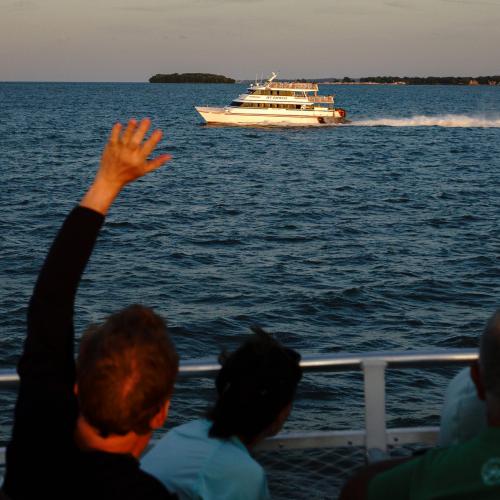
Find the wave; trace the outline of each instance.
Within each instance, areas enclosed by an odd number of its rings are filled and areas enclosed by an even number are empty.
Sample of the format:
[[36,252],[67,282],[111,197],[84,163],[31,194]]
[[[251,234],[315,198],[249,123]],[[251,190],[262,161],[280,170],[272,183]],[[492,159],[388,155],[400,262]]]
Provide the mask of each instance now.
[[433,116],[425,115],[418,115],[408,118],[393,118],[385,117],[381,118],[356,121],[351,122],[350,126],[364,126],[371,127],[378,126],[401,127],[428,127],[432,126],[447,127],[470,128],[500,128],[500,117],[491,117],[447,114],[445,115],[437,115]]

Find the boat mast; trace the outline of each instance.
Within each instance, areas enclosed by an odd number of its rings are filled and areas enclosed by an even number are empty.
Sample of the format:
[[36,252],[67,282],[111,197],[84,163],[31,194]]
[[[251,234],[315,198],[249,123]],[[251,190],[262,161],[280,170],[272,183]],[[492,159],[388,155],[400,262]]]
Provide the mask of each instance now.
[[266,85],[267,86],[269,86],[276,77],[278,76],[277,73],[273,72],[272,73],[271,77],[267,80]]

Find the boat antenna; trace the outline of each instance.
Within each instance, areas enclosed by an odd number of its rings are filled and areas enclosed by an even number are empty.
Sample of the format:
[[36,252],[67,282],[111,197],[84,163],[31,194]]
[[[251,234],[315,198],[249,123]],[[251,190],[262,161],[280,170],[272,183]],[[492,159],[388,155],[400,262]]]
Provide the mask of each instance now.
[[273,72],[272,72],[271,76],[268,81],[270,83],[278,76],[277,73]]

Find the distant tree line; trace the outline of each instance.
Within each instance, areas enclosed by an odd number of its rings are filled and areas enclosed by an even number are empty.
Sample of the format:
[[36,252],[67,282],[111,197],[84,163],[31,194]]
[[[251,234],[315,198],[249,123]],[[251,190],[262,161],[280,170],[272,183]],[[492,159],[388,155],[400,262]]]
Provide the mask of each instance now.
[[183,74],[174,73],[172,74],[157,74],[149,78],[149,83],[235,83],[235,79],[228,78],[222,75],[218,75],[205,73],[181,73]]
[[[446,77],[436,77],[432,76],[426,77],[375,76],[365,77],[357,79],[353,79],[349,77],[337,78],[332,77],[328,78],[315,79],[314,82],[319,83],[329,82],[332,83],[375,83],[384,84],[399,83],[403,82],[410,85],[468,85],[472,82],[479,85],[495,84],[500,85],[500,75],[493,75],[495,76],[463,77],[450,76]],[[307,79],[298,79],[295,81],[303,82],[312,81]]]
[[426,77],[415,77],[381,76],[360,78],[359,82],[389,83],[402,82],[413,85],[468,85],[472,80],[480,84],[486,85],[491,82],[500,83],[500,75],[494,75],[496,76],[462,77],[453,76],[441,77],[436,77],[432,76]]

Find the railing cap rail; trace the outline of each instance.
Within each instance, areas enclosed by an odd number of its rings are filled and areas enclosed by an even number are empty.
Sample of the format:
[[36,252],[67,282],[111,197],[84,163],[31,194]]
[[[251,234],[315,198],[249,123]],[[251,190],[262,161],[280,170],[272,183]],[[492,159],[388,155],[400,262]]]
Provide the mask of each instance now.
[[[363,363],[368,362],[377,362],[386,364],[390,368],[399,368],[448,364],[460,364],[469,363],[477,359],[478,355],[477,349],[457,349],[439,349],[396,351],[384,351],[352,353],[341,353],[306,355],[302,357],[301,364],[304,371],[346,371],[362,369]],[[220,368],[220,364],[213,358],[185,360],[180,365],[180,376],[210,376],[216,373]],[[0,384],[4,385],[15,384],[19,379],[14,369],[0,369]]]

